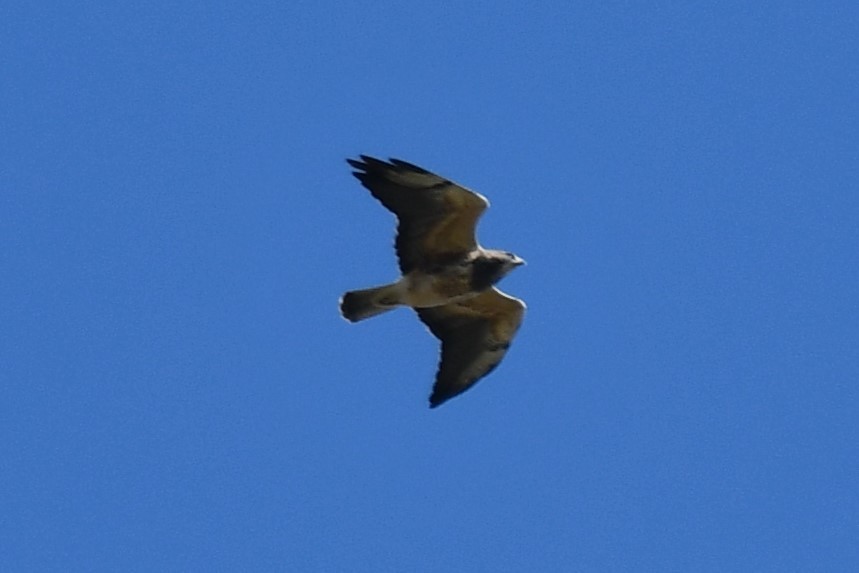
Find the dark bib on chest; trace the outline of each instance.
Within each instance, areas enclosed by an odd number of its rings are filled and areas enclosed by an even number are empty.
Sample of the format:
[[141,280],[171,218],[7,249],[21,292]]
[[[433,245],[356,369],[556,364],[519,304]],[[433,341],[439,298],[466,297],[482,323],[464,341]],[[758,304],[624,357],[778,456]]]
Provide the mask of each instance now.
[[482,291],[487,289],[494,285],[503,275],[503,262],[495,260],[477,260],[472,264],[471,287],[473,291]]

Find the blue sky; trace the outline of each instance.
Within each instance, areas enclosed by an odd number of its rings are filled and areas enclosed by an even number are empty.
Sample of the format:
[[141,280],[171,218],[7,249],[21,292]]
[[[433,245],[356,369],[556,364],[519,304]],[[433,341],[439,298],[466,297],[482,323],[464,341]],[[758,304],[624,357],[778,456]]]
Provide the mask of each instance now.
[[[0,11],[0,269],[0,570],[9,571],[843,571],[859,569],[859,304],[859,40],[859,8],[851,2],[590,2],[342,3],[300,2],[5,5]],[[515,251],[529,262],[500,285],[529,304],[526,320],[503,365],[470,391],[432,412],[426,403],[437,361],[437,343],[406,309],[351,326],[337,315],[341,292],[394,279],[393,218],[352,179],[344,159],[361,153],[406,159],[480,191],[493,203],[478,229],[483,245]]]

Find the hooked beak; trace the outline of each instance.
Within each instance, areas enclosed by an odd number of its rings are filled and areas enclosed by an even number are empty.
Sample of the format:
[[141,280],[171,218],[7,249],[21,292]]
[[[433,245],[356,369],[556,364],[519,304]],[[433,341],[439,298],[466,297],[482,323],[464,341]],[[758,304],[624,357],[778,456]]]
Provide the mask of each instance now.
[[526,261],[517,256],[512,263],[516,266],[522,266],[526,265]]

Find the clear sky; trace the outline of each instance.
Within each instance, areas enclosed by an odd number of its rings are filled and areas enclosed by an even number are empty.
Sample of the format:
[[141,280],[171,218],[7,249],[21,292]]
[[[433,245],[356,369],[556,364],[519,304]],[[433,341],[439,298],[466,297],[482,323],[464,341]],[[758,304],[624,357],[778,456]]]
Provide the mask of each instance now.
[[[0,10],[0,567],[4,571],[857,571],[859,564],[859,8],[855,2],[280,2],[6,3]],[[361,153],[405,159],[478,190],[492,202],[479,227],[482,244],[516,252],[529,262],[500,284],[530,306],[522,328],[502,366],[472,390],[433,411],[426,404],[437,362],[437,343],[408,309],[351,326],[337,315],[339,294],[396,278],[392,218],[351,176],[345,159]]]

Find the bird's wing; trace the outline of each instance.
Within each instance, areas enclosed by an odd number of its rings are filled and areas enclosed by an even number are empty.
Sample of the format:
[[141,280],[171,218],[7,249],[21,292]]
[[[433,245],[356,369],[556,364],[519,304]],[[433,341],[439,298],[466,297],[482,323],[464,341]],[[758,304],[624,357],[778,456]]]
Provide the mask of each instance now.
[[459,258],[477,247],[475,228],[479,217],[488,206],[488,201],[482,196],[452,182],[412,164],[395,159],[385,162],[362,154],[361,160],[347,159],[348,163],[356,170],[352,173],[383,205],[398,217],[398,231],[395,245],[401,270],[404,274],[416,269],[429,269]]
[[438,307],[415,309],[420,318],[441,342],[441,360],[430,400],[430,407],[435,407],[465,391],[490,372],[501,362],[522,321],[526,306],[521,300],[508,296],[494,287],[471,299]]

